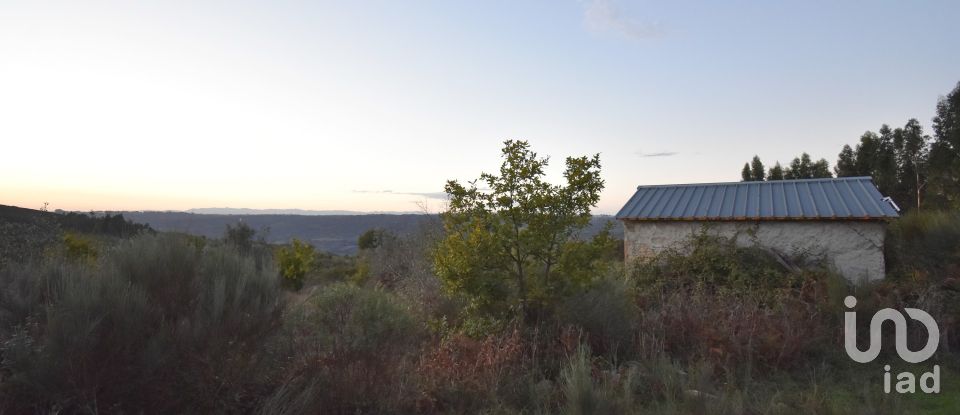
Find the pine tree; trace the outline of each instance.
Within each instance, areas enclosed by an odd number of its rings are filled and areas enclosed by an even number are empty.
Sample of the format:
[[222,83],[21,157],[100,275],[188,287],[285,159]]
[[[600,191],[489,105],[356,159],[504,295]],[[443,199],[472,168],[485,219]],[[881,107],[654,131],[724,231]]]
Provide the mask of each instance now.
[[770,169],[767,176],[767,180],[771,181],[776,180],[784,180],[784,170],[778,161],[774,166]]
[[764,181],[765,177],[765,172],[763,164],[757,155],[755,155],[752,160],[751,165],[751,176],[753,181]]
[[[890,195],[896,194],[897,186],[897,165],[893,142],[893,132],[888,125],[885,124],[880,127],[877,143],[873,153],[872,168],[868,174],[873,177],[875,182],[882,193]],[[901,206],[909,206],[912,205],[903,200],[893,196],[896,202]]]
[[929,160],[929,174],[930,188],[928,192],[933,199],[943,205],[956,208],[960,206],[960,81],[947,96],[939,99],[936,108],[936,115],[933,119],[933,125],[934,137],[930,147]]
[[856,154],[852,148],[848,145],[844,145],[840,153],[839,152],[837,163],[834,169],[837,177],[849,177],[858,176],[859,174],[857,170],[856,159]]
[[858,175],[873,175],[875,161],[877,157],[880,140],[880,137],[875,133],[871,131],[866,131],[860,138],[860,142],[857,144],[855,152],[855,169]]
[[928,143],[929,137],[924,135],[922,127],[916,119],[910,119],[904,127],[895,131],[894,138],[894,147],[897,166],[897,181],[899,185],[900,196],[904,201],[911,200],[913,205],[919,208],[922,202],[921,193],[926,184],[926,173],[925,168],[927,164],[928,152]]
[[742,177],[742,181],[746,182],[751,181],[753,181],[752,175],[749,163],[745,163],[743,169],[741,173]]
[[829,162],[825,159],[821,158],[811,166],[811,178],[832,178],[833,176],[830,170]]

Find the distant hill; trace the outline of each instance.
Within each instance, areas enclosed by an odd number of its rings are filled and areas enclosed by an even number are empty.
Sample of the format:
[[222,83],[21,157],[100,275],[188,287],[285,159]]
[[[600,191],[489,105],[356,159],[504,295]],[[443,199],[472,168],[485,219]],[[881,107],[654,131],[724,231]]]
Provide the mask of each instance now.
[[[353,254],[357,251],[356,241],[361,234],[370,229],[379,228],[400,234],[414,232],[422,226],[428,226],[438,218],[434,215],[418,214],[369,214],[347,215],[320,214],[308,215],[280,214],[244,214],[236,215],[181,212],[137,212],[129,211],[123,213],[125,217],[137,222],[149,224],[152,228],[162,231],[177,231],[214,238],[222,237],[227,225],[242,221],[257,231],[265,230],[265,239],[272,243],[285,243],[295,238],[309,242],[320,250],[341,254]],[[597,216],[584,234],[591,235],[597,232],[606,222],[614,219],[609,216]],[[622,238],[622,227],[616,224],[613,229],[615,237]]]
[[370,212],[339,210],[315,210],[293,209],[263,209],[233,208],[226,207],[222,208],[195,208],[187,210],[187,213],[226,215],[304,215],[302,216],[357,215],[390,214],[418,214],[418,212],[409,211],[405,212],[394,212],[390,211],[378,212]]
[[55,225],[64,230],[68,231],[119,237],[129,237],[145,231],[152,231],[149,227],[131,220],[120,213],[110,212],[90,213],[58,211],[54,212],[4,205],[0,205],[0,223],[10,224],[14,223],[21,224],[46,224]]
[[0,205],[0,267],[11,261],[23,261],[41,255],[43,251],[60,240],[64,231],[103,236],[125,238],[144,232],[153,232],[148,226],[132,222],[120,214],[105,213],[95,214],[72,212],[51,212],[4,205]]

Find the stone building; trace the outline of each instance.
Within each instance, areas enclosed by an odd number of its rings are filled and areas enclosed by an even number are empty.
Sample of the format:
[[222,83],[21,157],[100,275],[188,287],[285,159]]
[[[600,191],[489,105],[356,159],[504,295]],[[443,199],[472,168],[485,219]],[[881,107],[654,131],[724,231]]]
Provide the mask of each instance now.
[[834,269],[850,281],[884,279],[885,270],[883,247],[887,222],[899,216],[895,205],[881,194],[869,177],[846,177],[842,178],[749,182],[641,186],[615,217],[624,223],[625,257],[627,261],[651,256],[665,249],[679,246],[693,234],[702,230],[734,239],[741,245],[757,244],[785,256],[802,254],[824,258]]

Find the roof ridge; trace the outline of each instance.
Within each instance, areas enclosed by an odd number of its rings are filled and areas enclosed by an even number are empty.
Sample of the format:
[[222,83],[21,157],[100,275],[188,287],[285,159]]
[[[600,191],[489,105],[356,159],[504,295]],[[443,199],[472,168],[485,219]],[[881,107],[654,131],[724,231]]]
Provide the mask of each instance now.
[[789,183],[808,182],[828,182],[862,180],[872,180],[872,176],[850,176],[846,177],[824,178],[798,179],[771,180],[763,181],[748,181],[726,182],[689,183],[665,184],[642,185],[638,185],[637,189],[643,188],[662,187],[700,186],[740,185],[756,184],[761,185],[771,185],[783,182]]
[[883,200],[883,196],[870,177],[866,176],[852,177],[717,183],[693,183],[685,184],[640,186],[615,217],[622,220],[868,220],[895,218],[899,216],[895,209]]

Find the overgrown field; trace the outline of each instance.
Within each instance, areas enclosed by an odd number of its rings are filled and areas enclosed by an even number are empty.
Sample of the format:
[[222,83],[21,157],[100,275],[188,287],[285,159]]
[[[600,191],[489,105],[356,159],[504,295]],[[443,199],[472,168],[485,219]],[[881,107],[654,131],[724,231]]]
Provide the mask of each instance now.
[[[314,252],[308,245],[273,246],[257,242],[254,234],[237,226],[219,240],[167,233],[144,233],[131,238],[92,237],[83,233],[62,234],[38,246],[41,254],[6,261],[0,270],[0,413],[524,413],[605,414],[626,413],[864,413],[956,413],[960,410],[957,330],[960,326],[960,217],[955,213],[913,213],[892,226],[888,243],[889,280],[870,286],[853,287],[815,263],[791,270],[759,248],[742,247],[706,234],[694,235],[686,248],[640,264],[622,264],[614,251],[588,251],[587,273],[569,271],[576,284],[532,286],[520,312],[517,288],[501,280],[476,280],[487,285],[463,289],[436,275],[438,248],[450,235],[438,223],[425,223],[420,233],[401,235],[372,231],[360,239],[361,253],[351,258]],[[884,339],[884,354],[872,364],[853,363],[843,349],[843,297],[852,293],[858,298],[862,324],[880,307],[918,307],[932,314],[941,327],[940,349],[931,361],[908,366],[893,353],[893,338]],[[883,393],[883,364],[918,373],[941,366],[941,391],[938,395]],[[927,339],[910,330],[913,350]]]

